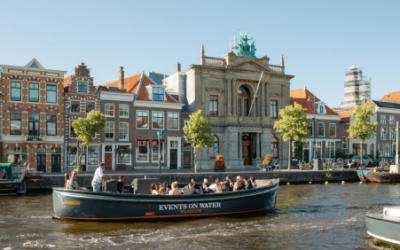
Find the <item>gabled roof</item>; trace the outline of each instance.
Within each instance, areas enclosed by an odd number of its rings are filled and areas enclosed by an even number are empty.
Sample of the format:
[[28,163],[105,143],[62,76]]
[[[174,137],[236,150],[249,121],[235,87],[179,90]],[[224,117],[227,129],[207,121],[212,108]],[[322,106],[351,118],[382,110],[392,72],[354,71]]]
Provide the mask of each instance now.
[[387,108],[396,109],[400,109],[400,103],[392,102],[386,102],[382,101],[370,100],[378,107]]
[[[321,100],[312,94],[308,89],[304,88],[299,88],[301,89],[291,90],[290,93],[290,104],[294,104],[296,102],[302,106],[307,109],[307,114],[318,114],[313,105],[314,102],[321,102]],[[329,108],[325,103],[326,115],[337,115],[339,114],[335,113],[331,108]]]
[[333,111],[337,113],[337,114],[341,116],[341,120],[339,121],[344,122],[348,122],[350,121],[350,117],[353,109],[355,107],[347,107],[343,108],[339,107],[340,108],[333,108]]
[[400,102],[400,91],[396,92],[392,92],[388,93],[383,97],[382,97],[380,101],[393,102]]
[[66,87],[72,84],[72,76],[74,76],[74,74],[67,76],[64,78],[64,87]]
[[152,80],[153,80],[154,83],[158,85],[162,85],[163,83],[163,79],[168,77],[168,75],[154,72],[145,72],[146,75]]
[[[142,76],[142,73],[127,77],[124,78],[124,89],[127,91],[125,92],[137,94],[137,92],[139,88],[140,80]],[[107,87],[117,87],[118,89],[119,82],[120,81],[116,80],[106,84]]]

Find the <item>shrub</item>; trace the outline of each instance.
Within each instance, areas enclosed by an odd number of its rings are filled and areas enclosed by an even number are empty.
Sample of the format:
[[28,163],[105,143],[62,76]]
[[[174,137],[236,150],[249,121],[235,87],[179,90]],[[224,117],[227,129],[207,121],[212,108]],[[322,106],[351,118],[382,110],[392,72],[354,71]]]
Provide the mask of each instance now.
[[262,163],[264,165],[269,164],[267,163],[272,163],[273,160],[271,155],[267,154],[264,159]]
[[218,155],[215,159],[214,166],[214,170],[220,171],[222,170],[226,170],[226,167],[223,155]]

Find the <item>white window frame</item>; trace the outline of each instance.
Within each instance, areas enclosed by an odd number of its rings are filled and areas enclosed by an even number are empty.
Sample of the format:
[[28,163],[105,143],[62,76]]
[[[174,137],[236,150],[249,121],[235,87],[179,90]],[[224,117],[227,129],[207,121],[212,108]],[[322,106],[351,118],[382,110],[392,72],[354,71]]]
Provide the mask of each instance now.
[[[115,117],[115,112],[116,112],[115,110],[115,104],[111,103],[105,103],[104,108],[105,117]],[[108,114],[108,110],[107,106],[109,106],[107,105],[112,106],[114,107],[113,109],[114,115],[110,115]]]
[[[153,130],[164,130],[165,128],[165,112],[161,111],[152,111],[152,118],[151,125]],[[162,113],[163,115],[163,124],[162,128],[154,128],[153,125],[153,118],[154,118],[153,114],[157,112],[158,113]]]
[[380,115],[381,120],[380,118],[381,125],[382,124],[386,124],[386,115]]
[[[81,113],[81,101],[79,100],[70,100],[70,113],[74,114],[78,114]],[[79,102],[79,112],[72,112],[72,102]]]
[[[386,128],[382,127],[381,128],[381,140],[386,140],[386,136],[387,132]],[[385,132],[385,133],[382,132],[386,131]]]
[[393,124],[391,125],[395,124],[395,122],[394,115],[390,115],[389,118],[389,124]]
[[[129,105],[127,104],[119,104],[119,118],[129,118]],[[122,116],[121,113],[121,108],[124,106],[128,107],[127,108],[127,116]]]
[[311,128],[312,132],[310,136],[311,137],[315,136],[314,135],[314,122],[309,122],[310,125],[311,123]]
[[[58,87],[56,83],[46,83],[45,89],[45,93],[46,103],[49,104],[57,104],[58,102],[57,103],[58,97],[57,95],[58,91]],[[47,94],[48,90],[47,92],[47,86],[50,85],[56,86],[56,101],[54,102],[48,102]]]
[[[129,123],[127,122],[119,122],[119,133],[118,137],[119,141],[129,141]],[[121,126],[121,124],[126,124],[127,126],[126,130],[127,134],[126,133],[127,137],[126,135],[127,138],[125,139],[121,139],[120,134],[121,136],[121,129],[122,131]]]
[[394,127],[389,127],[390,131],[389,132],[389,140],[395,140],[395,132],[396,134],[395,129]]
[[[166,151],[165,144],[166,146],[166,141],[164,140],[160,140],[160,143],[163,144],[162,153],[163,153],[163,157],[161,161],[161,163],[165,163]],[[156,141],[157,141],[158,144],[158,140],[155,140],[155,139],[151,141],[151,156],[152,160],[151,158],[152,163],[158,163],[158,157],[157,160],[153,160],[153,142]]]
[[[87,81],[77,81],[77,93],[88,93],[89,88],[88,83]],[[79,83],[86,83],[86,92],[80,92],[79,89]]]
[[[124,157],[129,156],[129,162],[127,163],[123,163],[119,162],[120,158],[118,154],[116,154],[117,162],[116,160],[117,164],[122,164],[131,165],[132,163],[132,152],[130,153],[123,156]],[[130,150],[131,148],[132,150],[132,148],[131,144],[117,144],[119,145],[115,145],[116,150],[119,146],[128,146]]]
[[87,112],[87,103],[90,102],[94,103],[94,106],[93,111],[96,111],[96,101],[92,100],[94,101],[88,100],[86,100],[85,103],[85,112],[88,113],[90,112]]
[[[99,145],[88,145],[87,147],[86,154],[87,166],[98,166],[99,162],[99,158],[100,154]],[[97,149],[97,163],[94,165],[89,165],[89,147],[96,147]]]
[[[167,130],[169,130],[178,131],[180,128],[179,124],[180,120],[179,112],[167,112]],[[169,119],[168,115],[171,114],[176,114],[178,119],[177,122],[177,126],[176,130],[175,128],[169,128],[168,123]]]
[[[318,124],[317,128],[318,134],[317,132],[318,137],[325,137],[325,123],[323,122],[318,122]],[[319,124],[323,124],[323,130],[324,128],[323,135],[319,135],[319,128]]]
[[[22,102],[22,90],[23,86],[22,85],[22,81],[12,81],[11,79],[10,84],[10,91],[9,96],[10,94],[10,98],[9,100],[13,102]],[[18,83],[20,83],[20,100],[12,100],[12,84],[13,82]],[[28,94],[29,92],[29,84],[28,86]],[[29,102],[29,97],[28,100]],[[40,94],[39,95],[40,97]]]
[[[150,126],[150,120],[149,113],[151,113],[147,110],[136,110],[135,125],[136,129],[145,130],[149,130]],[[138,112],[146,112],[147,114],[147,126],[146,128],[142,128],[138,127],[138,122],[137,124],[138,116]]]
[[[106,121],[106,126],[104,128],[104,140],[107,141],[114,141],[115,139],[115,122],[111,121]],[[113,124],[113,138],[106,138],[106,136],[107,130],[106,132],[107,127],[107,123],[109,123]]]
[[[27,102],[33,103],[40,103],[40,82],[30,81],[28,83],[28,98]],[[37,102],[35,101],[30,101],[30,84],[38,84],[38,100]]]
[[[334,141],[326,141],[325,150],[325,158],[327,159],[334,159],[335,157],[335,148],[336,146]],[[326,157],[329,156],[330,156],[333,151],[333,156],[332,158],[330,157]],[[329,144],[333,144],[333,148],[332,145]],[[327,154],[328,152],[328,155]]]
[[[328,134],[329,132],[329,137],[336,137],[336,124],[334,123],[329,123],[329,130]],[[331,131],[330,126],[333,125],[334,125],[334,136],[331,136],[330,133],[330,129]]]
[[[149,163],[150,161],[150,140],[146,139],[137,139],[135,144],[136,160],[134,160],[138,163]],[[138,143],[140,141],[147,141],[147,160],[141,161],[143,160],[138,160],[139,153],[138,150],[139,150]]]

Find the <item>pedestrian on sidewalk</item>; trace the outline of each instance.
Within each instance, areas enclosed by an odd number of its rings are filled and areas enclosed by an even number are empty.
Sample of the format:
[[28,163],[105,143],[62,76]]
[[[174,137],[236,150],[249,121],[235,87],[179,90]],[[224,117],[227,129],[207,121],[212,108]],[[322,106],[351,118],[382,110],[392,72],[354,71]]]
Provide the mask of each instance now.
[[275,161],[275,170],[278,170],[278,167],[280,172],[281,170],[281,169],[280,165],[278,161]]
[[110,179],[112,177],[110,176],[105,176],[103,172],[104,168],[105,168],[105,164],[104,163],[100,163],[98,168],[96,169],[92,182],[93,192],[100,192],[101,184],[103,179],[106,180]]

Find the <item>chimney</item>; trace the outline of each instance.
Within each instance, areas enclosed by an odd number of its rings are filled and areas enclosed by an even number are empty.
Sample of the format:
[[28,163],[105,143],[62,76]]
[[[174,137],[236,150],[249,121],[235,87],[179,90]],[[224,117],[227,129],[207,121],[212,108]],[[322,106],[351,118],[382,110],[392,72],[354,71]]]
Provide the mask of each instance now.
[[118,75],[119,84],[118,86],[119,90],[124,90],[124,73],[122,65],[120,68],[120,72],[119,70]]
[[178,61],[176,65],[176,70],[177,72],[181,72],[181,65]]

